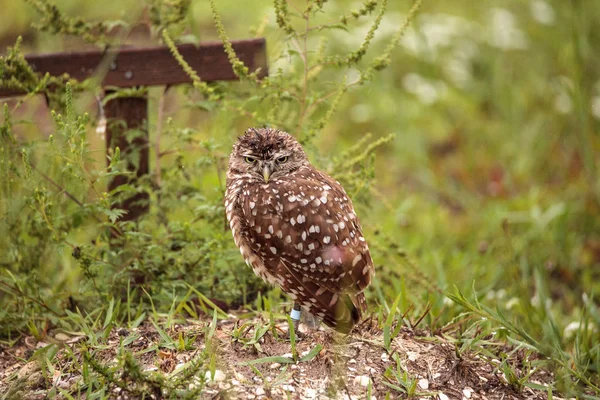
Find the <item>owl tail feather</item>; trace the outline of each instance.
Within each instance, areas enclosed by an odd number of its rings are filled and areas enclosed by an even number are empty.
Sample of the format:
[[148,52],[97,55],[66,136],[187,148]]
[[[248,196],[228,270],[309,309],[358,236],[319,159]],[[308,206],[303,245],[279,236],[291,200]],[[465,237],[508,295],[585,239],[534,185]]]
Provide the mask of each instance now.
[[363,293],[351,294],[341,294],[336,304],[336,306],[330,309],[323,319],[324,323],[339,332],[344,333],[349,333],[353,326],[360,321],[363,315],[367,310],[366,300]]

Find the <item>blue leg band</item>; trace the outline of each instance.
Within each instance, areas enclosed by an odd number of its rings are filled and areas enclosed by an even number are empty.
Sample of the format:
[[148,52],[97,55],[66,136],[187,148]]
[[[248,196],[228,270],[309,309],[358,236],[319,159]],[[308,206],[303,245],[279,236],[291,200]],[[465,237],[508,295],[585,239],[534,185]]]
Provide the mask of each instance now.
[[292,320],[300,320],[301,311],[300,310],[292,309],[290,315]]

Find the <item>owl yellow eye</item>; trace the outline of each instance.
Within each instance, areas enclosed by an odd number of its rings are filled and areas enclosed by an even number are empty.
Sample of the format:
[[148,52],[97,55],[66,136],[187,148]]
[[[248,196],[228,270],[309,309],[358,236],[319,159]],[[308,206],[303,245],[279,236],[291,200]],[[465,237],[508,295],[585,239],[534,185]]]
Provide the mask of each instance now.
[[258,161],[257,160],[257,159],[253,157],[249,156],[247,156],[244,158],[246,162],[252,164]]
[[282,156],[284,157],[280,157],[276,159],[276,162],[280,164],[287,162],[288,158],[287,156]]

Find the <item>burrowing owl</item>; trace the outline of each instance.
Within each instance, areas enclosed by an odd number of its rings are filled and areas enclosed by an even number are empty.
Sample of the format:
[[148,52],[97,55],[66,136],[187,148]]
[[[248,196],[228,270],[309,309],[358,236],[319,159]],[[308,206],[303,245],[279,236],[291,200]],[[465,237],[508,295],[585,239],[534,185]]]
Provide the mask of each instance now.
[[[234,144],[228,167],[225,201],[226,212],[235,242],[246,262],[260,278],[272,284],[280,286],[295,302],[294,310],[300,310],[300,306],[321,319],[329,326],[341,332],[348,332],[367,309],[363,291],[370,284],[374,271],[371,256],[351,201],[340,183],[310,164],[300,144],[287,132],[266,128],[250,128]],[[299,320],[299,313],[292,311],[292,317]]]

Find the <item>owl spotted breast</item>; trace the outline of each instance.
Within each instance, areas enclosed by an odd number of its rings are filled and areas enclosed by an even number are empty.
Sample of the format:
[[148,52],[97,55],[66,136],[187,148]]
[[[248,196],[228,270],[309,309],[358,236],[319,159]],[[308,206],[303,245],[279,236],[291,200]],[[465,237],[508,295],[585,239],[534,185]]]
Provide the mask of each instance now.
[[225,200],[226,213],[235,242],[246,262],[260,278],[272,284],[280,286],[296,303],[338,331],[348,332],[367,310],[363,291],[370,284],[374,271],[372,259],[351,201],[339,183],[310,164],[300,144],[289,133],[269,128],[250,128],[235,142],[229,161]]

